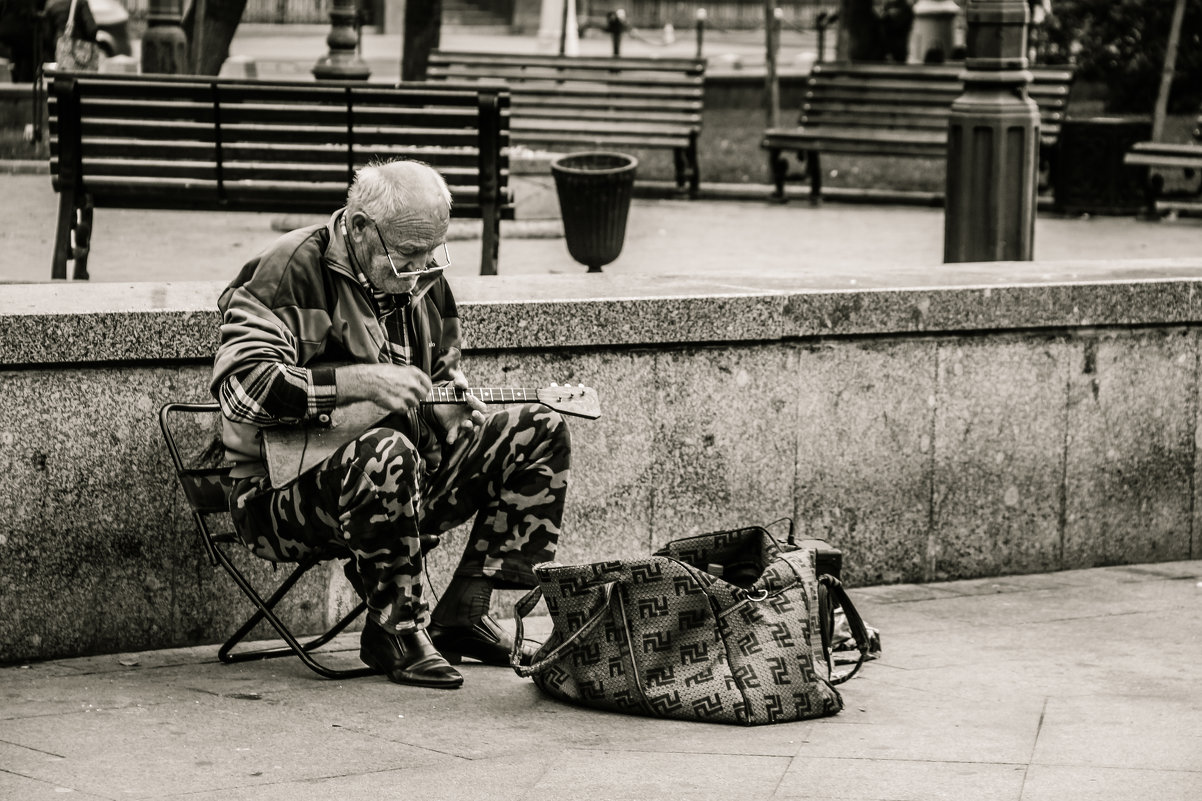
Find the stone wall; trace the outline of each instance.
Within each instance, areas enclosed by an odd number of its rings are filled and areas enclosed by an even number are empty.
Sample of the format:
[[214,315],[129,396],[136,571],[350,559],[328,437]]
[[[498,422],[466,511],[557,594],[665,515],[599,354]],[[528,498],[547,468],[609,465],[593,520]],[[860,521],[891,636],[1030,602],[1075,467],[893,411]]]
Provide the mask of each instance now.
[[[785,279],[639,279],[579,275],[457,279],[471,378],[478,385],[529,386],[552,382],[585,383],[599,390],[605,415],[598,421],[573,421],[574,479],[560,560],[579,561],[640,555],[674,537],[792,516],[801,535],[825,537],[845,552],[845,576],[852,586],[1032,572],[1202,557],[1196,501],[1200,278],[899,290],[817,291],[794,288]],[[169,467],[156,414],[167,400],[207,399],[208,366],[215,343],[217,283],[9,285],[0,295],[0,662],[220,641],[249,610],[230,581],[207,564]],[[304,629],[314,629],[349,602],[339,569],[312,578],[286,614]],[[458,537],[429,560],[436,585],[443,586]],[[208,429],[184,437],[192,452],[209,443]],[[246,558],[259,576],[271,577],[271,567]],[[1181,271],[1201,276],[1202,262]]]

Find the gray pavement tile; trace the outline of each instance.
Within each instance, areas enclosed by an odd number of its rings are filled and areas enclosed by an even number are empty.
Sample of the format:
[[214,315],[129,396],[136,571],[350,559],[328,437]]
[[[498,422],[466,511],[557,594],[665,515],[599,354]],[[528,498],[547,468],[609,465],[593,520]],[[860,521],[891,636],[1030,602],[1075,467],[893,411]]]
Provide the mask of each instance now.
[[488,799],[492,801],[538,801],[544,797],[561,801],[572,796],[550,796],[533,792],[532,788],[557,757],[557,753],[535,755],[507,755],[496,759],[460,760],[453,769],[417,767],[405,769],[349,772],[325,778],[279,782],[251,787],[247,786],[199,793],[183,792],[162,797],[164,801],[175,799],[190,801],[353,801],[378,801],[382,799],[405,798],[423,801],[462,801],[466,799]]
[[[1202,700],[1196,696],[1183,698],[1132,694],[1128,695],[1084,696],[1050,699],[1032,758],[1033,764],[1152,769],[1171,771],[1192,771],[1202,780]],[[1142,692],[1142,687],[1134,686],[1129,689],[1134,693]]]
[[1028,770],[1020,801],[1063,801],[1067,799],[1088,799],[1092,801],[1132,801],[1136,799],[1147,799],[1157,801],[1196,801],[1202,794],[1202,773],[1186,771],[1173,771],[1134,769],[1089,768],[1058,766],[1032,765]]
[[868,681],[858,683],[854,680],[841,690],[849,709],[864,710],[864,714],[841,714],[823,721],[831,725],[813,727],[810,739],[796,753],[802,757],[839,757],[896,760],[1026,763],[1033,747],[1044,700],[1038,697],[1011,696],[1002,703],[965,703],[962,699],[945,697],[935,685],[926,690]]
[[904,583],[861,588],[853,587],[848,588],[854,602],[862,597],[876,604],[899,603],[943,599],[953,597],[957,594],[943,589],[943,585],[938,586]]
[[[986,595],[962,595],[952,603],[936,600],[913,602],[902,614],[910,624],[909,632],[933,628],[935,623],[966,623],[987,630],[997,626],[1035,624],[1058,620],[1086,619],[1158,610],[1166,611],[1178,606],[1194,604],[1196,597],[1202,597],[1202,589],[1187,580],[1175,581],[1125,581],[1092,585]],[[882,615],[891,614],[892,610],[882,608]],[[857,597],[852,593],[853,604]]]
[[[25,776],[12,772],[6,767],[0,767],[0,798],[24,801],[60,801],[67,796],[74,801],[90,801],[107,797],[80,792],[74,788]],[[4,756],[4,746],[0,743],[0,757]],[[0,759],[0,764],[7,764],[4,760]]]
[[[714,754],[756,756],[792,756],[807,742],[820,735],[821,728],[829,723],[833,718],[818,719],[763,726],[741,727],[730,725],[682,721],[664,722],[671,725],[657,727],[655,733],[629,733],[616,736],[607,748],[612,751],[647,752],[673,752],[693,754]],[[617,729],[622,728],[616,720],[612,725]],[[838,714],[845,717],[849,712],[844,710]]]
[[1013,801],[1020,796],[1026,764],[914,761],[871,758],[820,758],[798,757],[791,765],[775,794],[774,799],[809,798],[837,798],[841,801],[934,801],[941,798],[956,801]]
[[532,788],[536,796],[567,798],[630,799],[640,801],[659,798],[686,799],[770,799],[789,765],[789,758],[765,756],[702,755],[673,752],[653,752],[643,753],[565,750]]
[[[17,720],[5,724],[4,739],[25,749],[13,755],[13,770],[47,781],[111,796],[157,798],[185,786],[194,790],[213,790],[276,782],[283,779],[318,778],[359,771],[453,762],[456,758],[434,751],[405,745],[316,720],[293,707],[277,704],[268,713],[267,704],[211,697],[204,701],[183,699],[177,703]],[[57,754],[65,759],[47,761],[45,754]]]

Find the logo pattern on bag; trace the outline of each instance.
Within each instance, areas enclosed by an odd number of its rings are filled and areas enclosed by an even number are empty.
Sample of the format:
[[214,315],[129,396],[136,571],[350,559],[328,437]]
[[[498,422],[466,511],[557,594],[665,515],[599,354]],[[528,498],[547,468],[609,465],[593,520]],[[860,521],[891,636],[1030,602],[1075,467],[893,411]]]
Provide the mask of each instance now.
[[[591,706],[658,716],[749,724],[771,723],[834,714],[842,708],[842,698],[830,683],[817,620],[817,582],[813,550],[782,551],[763,529],[741,529],[673,542],[649,559],[570,566],[547,563],[534,568],[556,628],[534,659],[537,663],[591,621],[594,625],[555,659],[532,674],[536,684],[550,695]],[[746,565],[750,561],[764,567],[752,585],[742,588],[704,572],[709,563]]]

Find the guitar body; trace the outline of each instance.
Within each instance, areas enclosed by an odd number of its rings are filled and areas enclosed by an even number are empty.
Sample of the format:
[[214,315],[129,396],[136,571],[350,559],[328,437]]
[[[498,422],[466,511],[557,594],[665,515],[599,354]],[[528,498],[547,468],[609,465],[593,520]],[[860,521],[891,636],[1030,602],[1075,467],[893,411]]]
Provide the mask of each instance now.
[[[311,426],[280,426],[264,429],[262,433],[268,472],[273,486],[283,488],[323,461],[345,444],[355,439],[394,414],[370,401],[361,401],[334,409],[329,427]],[[513,388],[474,388],[467,391],[474,397],[487,404],[515,405],[519,403],[538,402],[564,414],[592,419],[601,416],[596,390],[582,386],[552,385],[546,388],[533,389]],[[463,403],[467,400],[464,391],[452,387],[440,387],[433,390],[422,405]]]

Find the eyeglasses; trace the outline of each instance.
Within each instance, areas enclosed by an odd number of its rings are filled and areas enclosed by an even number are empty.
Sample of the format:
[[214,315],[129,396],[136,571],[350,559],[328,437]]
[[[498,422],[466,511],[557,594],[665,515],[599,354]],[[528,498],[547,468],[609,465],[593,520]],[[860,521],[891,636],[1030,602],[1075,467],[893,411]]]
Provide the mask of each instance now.
[[[373,220],[372,221],[385,255],[395,276],[399,278],[418,274],[431,268],[440,269],[448,268],[451,264],[448,248],[445,241],[429,253],[430,259],[422,270],[402,272],[398,270],[383,236],[377,223]],[[442,250],[442,255],[441,259],[435,254],[440,246]],[[407,263],[413,261],[409,259]]]

